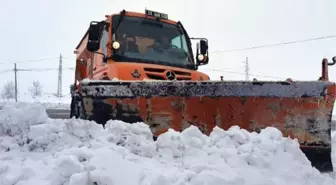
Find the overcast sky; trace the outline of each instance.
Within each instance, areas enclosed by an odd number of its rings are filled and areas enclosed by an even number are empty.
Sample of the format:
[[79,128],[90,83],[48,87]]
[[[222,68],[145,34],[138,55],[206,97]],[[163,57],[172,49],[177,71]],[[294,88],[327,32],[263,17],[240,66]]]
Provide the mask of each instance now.
[[[166,13],[172,19],[182,21],[190,36],[197,37],[205,37],[209,38],[210,64],[201,68],[201,71],[208,73],[212,79],[219,79],[222,74],[225,79],[236,80],[244,80],[244,61],[247,56],[249,60],[250,74],[279,77],[283,79],[290,77],[299,80],[316,80],[321,74],[321,60],[325,57],[330,59],[336,55],[336,38],[327,39],[281,46],[250,50],[231,52],[218,52],[218,51],[272,44],[327,36],[336,35],[336,0],[283,0],[279,1],[269,0],[214,0],[210,1],[190,0],[172,0],[166,1],[144,0],[124,0],[120,1],[102,0],[91,1],[87,0],[60,0],[56,1],[34,0],[12,0],[10,1],[2,1],[0,8],[1,33],[0,37],[1,43],[0,47],[2,55],[0,59],[0,87],[7,81],[14,79],[13,72],[2,72],[13,68],[13,62],[24,62],[32,60],[47,59],[37,62],[17,63],[19,69],[50,68],[57,68],[60,52],[64,57],[64,67],[74,67],[75,61],[74,49],[86,31],[91,20],[104,20],[104,15],[121,11],[122,9],[143,12],[145,8]],[[55,93],[57,88],[57,70],[40,72],[18,72],[19,91],[24,92],[35,78],[40,80],[46,92]],[[63,73],[63,92],[68,93],[69,86],[73,81],[74,71],[66,69]],[[336,82],[336,65],[330,68],[330,79]],[[277,80],[276,78],[258,77],[258,79]],[[222,70],[227,72],[215,72],[211,69]]]

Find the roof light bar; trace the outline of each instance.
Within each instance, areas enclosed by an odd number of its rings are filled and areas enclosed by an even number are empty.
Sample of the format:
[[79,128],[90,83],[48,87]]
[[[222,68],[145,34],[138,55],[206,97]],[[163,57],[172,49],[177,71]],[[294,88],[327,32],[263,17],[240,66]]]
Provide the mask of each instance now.
[[154,11],[149,10],[145,10],[145,14],[149,16],[152,16],[157,18],[168,19],[168,14],[166,14]]

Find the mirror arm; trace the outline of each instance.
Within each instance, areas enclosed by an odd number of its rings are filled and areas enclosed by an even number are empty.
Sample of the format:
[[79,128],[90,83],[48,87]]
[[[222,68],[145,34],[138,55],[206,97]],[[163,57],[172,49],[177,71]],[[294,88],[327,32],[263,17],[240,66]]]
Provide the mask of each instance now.
[[107,59],[106,55],[104,53],[96,52],[98,51],[94,52],[92,52],[98,54],[103,55],[103,62],[106,63]]
[[335,55],[332,59],[333,62],[332,63],[328,63],[329,66],[335,65],[336,63],[336,57]]
[[202,38],[192,37],[189,39],[194,40],[205,40],[208,44],[208,39],[206,38]]

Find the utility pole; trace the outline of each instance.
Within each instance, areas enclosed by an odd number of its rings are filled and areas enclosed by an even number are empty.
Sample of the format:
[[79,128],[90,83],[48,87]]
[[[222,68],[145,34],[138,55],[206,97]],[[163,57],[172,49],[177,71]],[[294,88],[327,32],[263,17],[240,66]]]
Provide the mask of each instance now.
[[246,57],[246,61],[244,62],[245,64],[245,80],[248,81],[249,81],[249,70],[248,57]]
[[14,63],[14,67],[15,79],[15,100],[17,103],[17,93],[18,95],[17,90],[17,68],[16,63]]
[[58,80],[57,96],[60,97],[62,96],[62,54],[60,54],[59,65]]

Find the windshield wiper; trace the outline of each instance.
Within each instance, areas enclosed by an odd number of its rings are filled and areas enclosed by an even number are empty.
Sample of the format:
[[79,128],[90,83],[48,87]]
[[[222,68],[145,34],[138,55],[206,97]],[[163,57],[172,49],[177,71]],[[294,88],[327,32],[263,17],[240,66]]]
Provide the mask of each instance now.
[[114,32],[116,36],[116,38],[118,38],[117,35],[117,30],[120,25],[120,24],[124,18],[126,13],[126,12],[127,11],[123,10],[120,12],[120,16],[117,24],[115,28],[114,27]]

